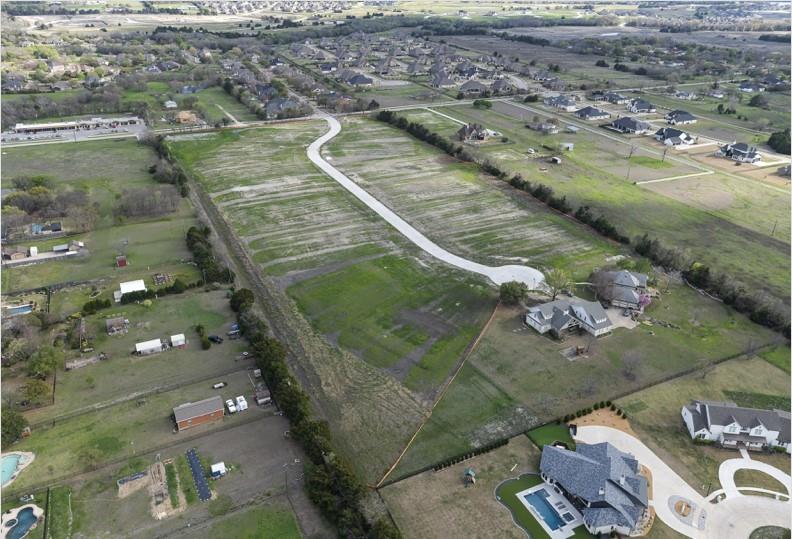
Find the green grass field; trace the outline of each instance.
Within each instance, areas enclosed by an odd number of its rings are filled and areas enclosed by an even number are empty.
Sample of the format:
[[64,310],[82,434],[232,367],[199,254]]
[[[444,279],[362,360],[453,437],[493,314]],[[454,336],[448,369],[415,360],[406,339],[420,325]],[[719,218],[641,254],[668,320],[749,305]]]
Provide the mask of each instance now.
[[789,346],[784,346],[782,345],[760,353],[760,357],[789,374],[791,370],[792,355]]
[[550,445],[557,441],[563,442],[567,444],[568,448],[574,450],[575,444],[570,434],[566,424],[549,424],[529,431],[525,434],[541,449],[546,445]]
[[[758,358],[748,359],[735,359],[681,378],[655,386],[620,399],[617,403],[628,415],[631,426],[645,443],[694,488],[703,494],[718,489],[718,466],[724,460],[738,457],[734,451],[693,444],[680,416],[681,408],[695,399],[723,401],[733,400],[735,393],[785,396],[788,402],[790,394],[790,377],[774,366]],[[756,453],[751,458],[761,460],[789,472],[789,457],[785,455],[766,455]]]
[[267,539],[271,538],[286,539],[298,539],[302,537],[293,514],[286,506],[274,505],[259,505],[233,514],[214,525],[207,537],[215,537],[222,536],[231,539]]
[[[647,233],[669,245],[686,250],[698,260],[746,284],[763,290],[783,304],[789,299],[789,235],[783,231],[771,237],[772,225],[778,218],[781,230],[789,220],[790,211],[789,198],[773,190],[746,185],[734,186],[728,181],[723,187],[691,177],[691,189],[674,192],[675,182],[635,186],[632,182],[699,172],[696,168],[675,162],[671,168],[656,169],[656,156],[638,149],[628,174],[626,159],[630,145],[613,143],[610,139],[581,131],[574,135],[562,134],[546,137],[523,127],[535,114],[502,101],[495,104],[491,111],[481,111],[469,106],[442,107],[441,112],[463,121],[480,123],[507,136],[510,142],[490,141],[473,151],[496,161],[507,171],[551,186],[557,194],[566,196],[573,205],[587,204],[595,214],[603,214],[629,237]],[[562,166],[549,167],[542,159],[528,159],[526,152],[529,147],[544,153],[543,144],[553,148],[562,140],[575,140],[575,151],[565,153]],[[449,136],[460,127],[449,120],[435,120],[438,132]],[[430,113],[422,111],[400,113],[422,122]],[[760,210],[770,225],[754,218]],[[754,263],[747,267],[744,263],[745,256],[750,256]]]

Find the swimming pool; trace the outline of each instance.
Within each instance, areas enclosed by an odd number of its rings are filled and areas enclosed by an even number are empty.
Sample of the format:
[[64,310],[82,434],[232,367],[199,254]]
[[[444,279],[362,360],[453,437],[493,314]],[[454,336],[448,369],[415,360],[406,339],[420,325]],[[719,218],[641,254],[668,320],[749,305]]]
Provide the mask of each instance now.
[[27,304],[11,307],[6,307],[6,316],[14,316],[23,314],[27,314],[32,312],[33,308],[32,304]]
[[2,486],[6,485],[12,478],[18,467],[19,462],[23,455],[16,453],[11,454],[2,456],[0,481]]
[[6,539],[20,539],[24,537],[38,520],[34,513],[34,507],[24,507],[19,511],[14,519],[6,523],[6,526],[12,524],[6,535]]
[[551,530],[556,530],[565,525],[566,523],[548,501],[548,493],[543,489],[537,491],[524,496],[525,500],[539,513],[544,521]]

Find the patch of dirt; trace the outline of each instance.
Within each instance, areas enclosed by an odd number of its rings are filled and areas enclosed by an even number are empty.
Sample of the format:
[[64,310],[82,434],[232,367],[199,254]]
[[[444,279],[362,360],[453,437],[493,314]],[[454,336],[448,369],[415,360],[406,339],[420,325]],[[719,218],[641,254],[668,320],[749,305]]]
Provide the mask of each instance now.
[[619,416],[608,408],[604,409],[595,410],[591,413],[580,418],[576,418],[572,421],[579,427],[588,425],[605,426],[613,428],[632,435],[639,439],[639,437],[632,429],[628,420]]
[[396,364],[384,370],[403,383],[411,368],[419,363],[423,357],[431,348],[438,339],[435,337],[430,337],[426,341],[398,360]]
[[719,210],[731,207],[734,202],[734,195],[727,191],[719,189],[718,183],[711,178],[704,176],[643,185],[642,187],[689,205],[711,210]]

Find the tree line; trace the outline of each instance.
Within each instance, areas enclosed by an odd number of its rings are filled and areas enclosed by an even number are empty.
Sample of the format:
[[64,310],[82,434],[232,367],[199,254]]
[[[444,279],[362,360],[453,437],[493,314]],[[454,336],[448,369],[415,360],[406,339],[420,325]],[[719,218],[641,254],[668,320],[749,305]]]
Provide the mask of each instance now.
[[255,355],[256,363],[278,406],[289,420],[291,437],[299,443],[308,458],[305,468],[305,487],[309,497],[325,518],[335,526],[340,538],[398,539],[402,535],[387,518],[370,522],[363,513],[362,504],[365,488],[355,475],[349,463],[334,450],[329,426],[326,421],[314,417],[308,397],[286,365],[286,349],[278,339],[269,336],[267,325],[252,311],[253,295],[247,288],[233,292],[230,302],[232,307],[237,313],[237,319],[242,333],[250,343]]
[[[512,186],[529,194],[553,208],[589,226],[604,236],[625,245],[631,245],[636,253],[669,270],[681,271],[690,283],[719,298],[739,312],[746,314],[754,322],[790,337],[790,324],[788,314],[770,298],[749,289],[737,280],[725,274],[716,274],[707,267],[691,259],[679,249],[665,247],[656,239],[649,238],[647,233],[632,241],[604,216],[593,214],[587,205],[582,205],[573,210],[565,196],[557,197],[551,187],[524,179],[518,173],[507,180]],[[476,163],[486,172],[505,181],[508,175],[490,160],[479,161],[460,145],[453,142],[418,123],[409,121],[391,111],[380,111],[375,117],[379,120],[399,128],[461,160]]]

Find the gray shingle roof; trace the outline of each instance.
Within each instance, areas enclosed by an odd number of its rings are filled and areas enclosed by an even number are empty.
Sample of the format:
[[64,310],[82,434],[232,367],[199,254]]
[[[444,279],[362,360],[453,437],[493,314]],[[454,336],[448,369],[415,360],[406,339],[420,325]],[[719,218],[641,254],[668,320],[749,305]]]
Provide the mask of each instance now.
[[[741,427],[750,428],[759,422],[768,430],[779,432],[778,440],[781,444],[790,442],[791,417],[789,413],[781,410],[766,410],[740,407],[731,402],[703,401],[693,401],[692,405],[688,407],[693,418],[694,426],[701,423],[705,429],[712,425],[725,426],[736,421]],[[702,411],[700,414],[696,409],[696,403]]]
[[185,403],[174,408],[173,412],[176,422],[180,422],[219,411],[223,411],[223,402],[221,396],[215,396],[193,403]]
[[607,443],[588,445],[582,444],[574,451],[552,446],[545,446],[542,453],[540,468],[543,474],[555,482],[571,495],[597,506],[582,509],[584,520],[593,527],[606,526],[625,526],[631,529],[637,524],[644,509],[648,506],[647,485],[646,479],[638,475],[639,465],[636,459]]

